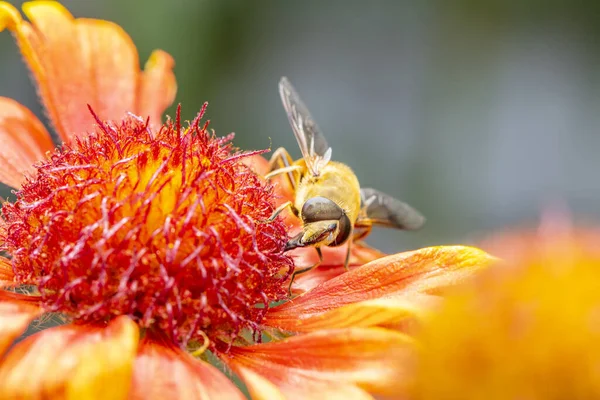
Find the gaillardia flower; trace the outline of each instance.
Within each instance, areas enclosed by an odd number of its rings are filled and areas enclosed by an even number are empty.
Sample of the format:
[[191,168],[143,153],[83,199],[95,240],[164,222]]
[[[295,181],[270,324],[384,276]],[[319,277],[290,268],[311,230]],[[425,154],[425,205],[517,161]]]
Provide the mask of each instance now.
[[538,232],[519,231],[496,236],[486,243],[493,250],[507,256],[508,261],[489,269],[472,281],[461,293],[450,296],[440,311],[431,315],[429,320],[423,323],[423,332],[417,336],[421,342],[414,383],[409,398],[414,399],[557,399],[595,399],[600,397],[600,273],[599,230],[553,226],[545,227]]
[[[139,70],[137,49],[121,28],[107,21],[74,18],[57,2],[41,1],[24,4],[27,22],[12,5],[0,1],[0,28],[12,31],[35,80],[50,120],[63,143],[56,150],[45,128],[28,109],[9,99],[0,98],[0,181],[14,188],[16,199],[3,205],[0,231],[0,311],[0,398],[214,399],[245,398],[228,377],[206,361],[210,353],[224,362],[228,371],[240,375],[253,398],[370,398],[370,393],[390,394],[404,384],[405,363],[392,362],[410,357],[415,347],[408,328],[438,302],[447,288],[461,282],[493,260],[481,250],[462,246],[429,248],[388,256],[357,244],[353,252],[350,272],[343,271],[344,249],[327,250],[324,266],[295,283],[296,298],[288,299],[289,278],[296,264],[314,263],[314,253],[300,249],[289,256],[283,252],[291,226],[283,219],[265,222],[286,192],[268,184],[259,176],[266,161],[254,153],[242,153],[231,148],[230,137],[216,138],[201,121],[204,108],[195,120],[182,126],[180,116],[161,124],[161,114],[173,101],[176,89],[171,56],[161,51],[153,53],[143,72]],[[18,341],[27,328],[38,332]],[[46,327],[47,320],[60,321],[60,326]]]

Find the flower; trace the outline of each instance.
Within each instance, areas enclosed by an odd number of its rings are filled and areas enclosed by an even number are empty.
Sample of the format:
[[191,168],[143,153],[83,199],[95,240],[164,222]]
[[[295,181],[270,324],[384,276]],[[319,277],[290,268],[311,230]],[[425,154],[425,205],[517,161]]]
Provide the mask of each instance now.
[[[201,121],[205,107],[189,125],[181,125],[179,109],[175,119],[161,124],[161,114],[173,101],[176,89],[172,57],[161,51],[154,52],[142,73],[134,44],[121,28],[107,21],[74,18],[57,2],[35,1],[23,5],[28,23],[12,5],[0,1],[0,28],[11,30],[29,66],[50,119],[63,144],[56,150],[45,127],[29,110],[10,99],[0,98],[0,157],[5,167],[0,172],[0,181],[15,188],[16,201],[4,203],[0,225],[0,248],[8,257],[0,257],[0,398],[244,398],[228,377],[205,360],[211,352],[242,378],[255,399],[332,397],[369,398],[369,392],[387,394],[401,385],[407,364],[391,361],[412,358],[415,344],[409,328],[438,303],[448,287],[452,287],[493,262],[482,250],[460,246],[435,247],[387,256],[359,244],[353,248],[350,272],[343,271],[344,248],[326,250],[324,266],[297,281],[293,291],[302,295],[288,300],[288,282],[295,265],[313,263],[315,250],[299,249],[291,257],[283,253],[291,225],[282,219],[264,223],[276,207],[274,199],[290,194],[266,183],[259,175],[266,161],[256,153],[235,152],[228,137],[216,138]],[[50,317],[61,321],[60,326],[47,328],[15,343],[32,321],[37,329]]]
[[519,230],[496,235],[483,245],[507,257],[506,263],[487,270],[470,283],[461,293],[450,296],[441,310],[423,324],[423,332],[416,336],[421,343],[414,381],[407,398],[420,399],[559,399],[572,398],[591,399],[600,397],[600,253],[597,245],[600,240],[600,230],[587,228],[574,228],[554,219],[551,224],[544,223],[538,232]]

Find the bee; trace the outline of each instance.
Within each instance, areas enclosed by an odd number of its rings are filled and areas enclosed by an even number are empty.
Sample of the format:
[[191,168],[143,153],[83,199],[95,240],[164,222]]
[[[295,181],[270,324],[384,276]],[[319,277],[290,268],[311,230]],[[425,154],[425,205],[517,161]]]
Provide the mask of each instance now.
[[366,237],[375,224],[396,229],[411,230],[420,228],[425,220],[421,214],[410,206],[380,191],[370,188],[361,188],[358,180],[351,168],[342,163],[331,160],[332,150],[307,108],[287,78],[283,77],[279,83],[279,90],[282,102],[303,157],[295,162],[285,148],[281,147],[274,152],[269,162],[269,172],[265,178],[270,179],[275,176],[285,174],[293,190],[294,200],[283,203],[273,212],[268,221],[273,221],[283,210],[288,209],[303,222],[301,232],[287,241],[285,251],[301,247],[312,247],[316,249],[319,261],[315,264],[295,271],[291,277],[290,287],[296,275],[315,269],[323,260],[321,247],[326,246],[335,247],[348,243],[344,266],[348,267],[352,243]]

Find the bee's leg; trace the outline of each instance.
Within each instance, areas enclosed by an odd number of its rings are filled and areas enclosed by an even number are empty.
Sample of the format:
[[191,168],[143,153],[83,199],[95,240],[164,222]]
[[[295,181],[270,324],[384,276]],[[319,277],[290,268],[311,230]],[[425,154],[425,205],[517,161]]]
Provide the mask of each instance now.
[[320,265],[323,261],[323,256],[320,247],[314,247],[318,255],[319,259],[320,260],[311,266],[302,269],[296,270],[293,273],[291,277],[290,283],[288,288],[288,292],[290,297],[292,296],[292,285],[296,276],[312,270]]
[[269,173],[277,169],[291,166],[293,164],[293,160],[285,148],[281,147],[274,151],[269,161]]
[[281,212],[287,208],[291,208],[294,213],[296,214],[294,211],[294,207],[292,201],[288,201],[284,203],[283,203],[278,207],[277,207],[269,218],[260,222],[265,223],[269,223],[275,220],[275,219]]
[[353,241],[354,242],[360,242],[369,235],[372,229],[371,225],[370,227],[366,228],[356,229],[354,230]]
[[331,243],[339,231],[339,221],[335,220],[326,220],[324,221],[319,221],[307,224],[305,224],[302,232],[295,236],[289,239],[286,245],[285,251],[291,250],[300,247],[306,247],[310,246],[315,248],[319,258],[318,262],[308,267],[294,271],[291,278],[289,289],[290,296],[291,294],[291,289],[295,276],[312,270],[320,265],[323,261],[323,256],[320,247]]
[[369,235],[372,230],[373,226],[371,220],[367,218],[359,218],[355,224],[352,239],[354,244],[359,244],[361,247],[379,251],[368,244],[362,240]]
[[373,226],[371,220],[367,218],[359,218],[356,222],[354,226],[353,234],[352,238],[355,243],[360,241],[370,234]]
[[276,169],[269,173],[264,176],[265,180],[269,180],[275,176],[286,173],[288,174],[288,179],[290,179],[290,174],[295,171],[299,171],[303,169],[303,167],[298,165],[292,165],[292,166]]
[[278,170],[282,170],[281,174],[282,173],[287,173],[288,180],[291,186],[295,191],[296,187],[296,181],[295,177],[293,173],[296,168],[292,168],[293,160],[285,148],[281,147],[274,151],[269,162],[269,173],[267,176],[271,177],[278,174],[272,174]]

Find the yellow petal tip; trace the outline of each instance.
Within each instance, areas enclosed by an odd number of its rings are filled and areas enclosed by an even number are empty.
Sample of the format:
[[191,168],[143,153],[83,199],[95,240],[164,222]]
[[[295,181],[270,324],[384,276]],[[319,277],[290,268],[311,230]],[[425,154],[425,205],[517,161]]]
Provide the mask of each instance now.
[[434,252],[430,256],[435,254],[443,260],[450,257],[455,260],[454,262],[462,265],[479,264],[483,264],[487,265],[499,261],[499,259],[491,255],[483,250],[476,247],[461,245],[447,245],[443,246],[436,246],[420,250],[428,254],[428,250],[432,250]]
[[49,1],[41,0],[39,1],[30,1],[23,3],[22,8],[24,14],[34,26],[39,24],[40,21],[46,21],[48,22],[59,16],[68,20],[74,20],[73,15],[60,3],[56,1]]
[[461,254],[467,259],[476,259],[484,261],[494,262],[499,260],[498,258],[493,256],[481,249],[476,247],[461,245],[463,246],[456,246]]
[[22,6],[23,11],[25,15],[29,16],[31,10],[43,8],[52,9],[61,13],[71,16],[70,12],[58,1],[46,0],[40,0],[38,1],[32,1],[24,2]]
[[173,57],[169,54],[163,50],[157,49],[152,52],[150,56],[145,65],[145,68],[152,68],[164,63],[168,65],[171,69],[175,63]]
[[20,12],[12,5],[4,1],[0,1],[0,32],[6,29],[13,31],[15,30],[17,26],[22,20]]

